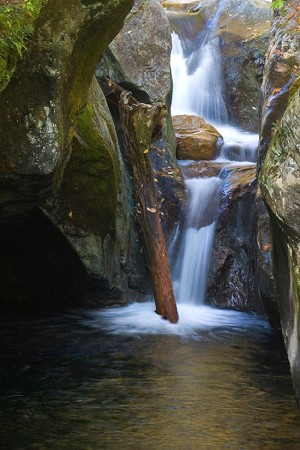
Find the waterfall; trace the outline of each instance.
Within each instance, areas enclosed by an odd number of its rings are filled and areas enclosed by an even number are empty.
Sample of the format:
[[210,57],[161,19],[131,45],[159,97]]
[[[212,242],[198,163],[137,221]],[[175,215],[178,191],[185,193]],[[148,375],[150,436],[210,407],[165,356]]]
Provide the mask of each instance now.
[[[244,131],[230,124],[226,105],[223,96],[224,83],[222,73],[221,59],[219,47],[219,38],[217,34],[217,29],[220,18],[229,0],[220,0],[213,18],[207,21],[201,30],[194,29],[200,24],[192,20],[195,14],[185,14],[179,17],[176,22],[176,31],[172,32],[171,68],[173,80],[173,95],[171,109],[172,115],[198,115],[214,125],[222,135],[224,140],[219,159],[223,161],[244,161],[255,163],[258,143],[258,135]],[[182,34],[177,33],[182,27]]]
[[[258,140],[258,136],[252,133],[248,133],[228,124],[229,120],[223,96],[223,83],[219,45],[219,40],[216,32],[221,15],[228,1],[220,0],[213,18],[207,21],[201,30],[196,30],[192,27],[199,26],[198,22],[191,21],[193,15],[189,14],[182,15],[177,21],[176,32],[172,32],[172,44],[171,65],[173,80],[173,96],[171,109],[172,115],[187,114],[197,115],[214,124],[225,140],[217,162],[247,161],[247,164],[255,162]],[[173,279],[176,302],[198,305],[203,304],[205,299],[205,291],[215,231],[215,226],[219,208],[219,195],[222,183],[220,177],[196,178],[186,180],[189,200],[188,216],[183,230],[173,269]],[[177,32],[182,25],[182,35]]]
[[215,124],[219,124],[227,122],[228,116],[226,106],[222,94],[222,79],[218,37],[214,36],[214,29],[211,23],[205,30],[199,33],[192,45],[187,45],[186,39],[173,32],[172,35],[172,44],[171,67],[174,87],[172,105],[171,111],[172,115],[183,114],[197,114],[206,120]]
[[221,181],[218,177],[213,177],[209,178],[194,178],[186,181],[187,186],[190,199],[188,216],[177,257],[173,274],[175,299],[179,303],[203,304],[207,277],[209,268],[210,257],[215,231],[215,223],[217,216],[219,196]]
[[[174,87],[173,91],[172,110],[172,115],[187,113],[188,114],[196,114],[208,121],[216,125],[226,123],[228,119],[227,109],[222,95],[223,85],[222,72],[219,45],[219,39],[216,33],[216,29],[223,10],[228,0],[222,0],[218,6],[213,18],[207,21],[203,29],[199,31],[195,30],[196,35],[192,41],[189,37],[181,36],[172,31],[172,43],[171,66]],[[185,15],[182,19],[183,22],[188,20]]]

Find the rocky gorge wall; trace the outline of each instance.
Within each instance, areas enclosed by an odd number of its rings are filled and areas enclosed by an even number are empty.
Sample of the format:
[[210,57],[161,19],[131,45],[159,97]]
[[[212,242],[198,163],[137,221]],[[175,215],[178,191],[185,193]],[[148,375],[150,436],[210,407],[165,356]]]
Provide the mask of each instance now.
[[299,5],[297,1],[284,2],[284,8],[276,12],[272,26],[272,30],[266,62],[262,92],[261,134],[259,160],[260,178],[260,186],[270,214],[270,221],[273,267],[277,291],[283,334],[290,363],[292,376],[298,402],[300,402],[300,347],[299,343],[300,279],[299,275],[300,259],[300,237],[299,230],[300,206],[299,202],[300,186],[299,160],[300,142],[300,31],[299,27],[300,19]]
[[[5,275],[1,280],[1,305],[5,310],[18,305],[85,304],[112,296],[118,299],[123,285],[122,265],[125,241],[127,243],[127,210],[121,160],[114,125],[105,100],[95,80],[91,84],[96,66],[110,42],[122,27],[126,16],[133,4],[132,0],[108,1],[104,2],[72,0],[66,1],[33,2],[35,9],[30,34],[26,36],[26,47],[13,66],[5,66],[7,54],[2,50],[11,45],[9,34],[1,34],[2,66],[7,70],[6,82],[2,84],[0,121],[1,133],[0,164],[1,270]],[[22,10],[22,2],[16,2],[12,9],[15,18]],[[5,2],[0,5],[2,19],[9,13]]]

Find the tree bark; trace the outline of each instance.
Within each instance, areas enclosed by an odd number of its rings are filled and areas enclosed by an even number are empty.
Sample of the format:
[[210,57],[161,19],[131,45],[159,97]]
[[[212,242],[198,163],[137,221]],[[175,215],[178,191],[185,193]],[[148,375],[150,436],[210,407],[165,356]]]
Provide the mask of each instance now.
[[178,314],[174,296],[171,277],[166,244],[162,229],[160,217],[160,207],[158,202],[152,164],[149,154],[152,135],[154,130],[166,112],[165,105],[149,105],[137,102],[128,91],[123,91],[120,95],[119,110],[124,136],[126,157],[131,167],[134,183],[134,187],[137,206],[137,219],[142,231],[145,255],[151,278],[154,297],[156,305],[156,312],[172,323],[176,323],[178,319]]

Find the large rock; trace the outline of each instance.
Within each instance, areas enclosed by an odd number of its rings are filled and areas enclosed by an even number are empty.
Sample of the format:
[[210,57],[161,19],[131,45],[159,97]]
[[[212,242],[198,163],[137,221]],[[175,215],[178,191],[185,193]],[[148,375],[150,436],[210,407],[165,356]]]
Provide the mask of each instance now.
[[[99,2],[86,0],[50,1],[44,0],[42,10],[34,10],[34,19],[38,15],[31,38],[26,44],[27,48],[18,64],[7,68],[7,83],[2,84],[0,119],[1,134],[0,165],[0,194],[1,242],[0,267],[5,276],[1,278],[1,301],[4,308],[23,304],[54,305],[99,303],[100,298],[112,296],[123,299],[122,287],[126,290],[125,270],[127,243],[127,203],[121,175],[121,166],[113,124],[101,93],[94,83],[87,105],[87,97],[96,65],[110,42],[120,29],[133,2],[128,0]],[[48,202],[44,209],[48,217],[38,208],[48,197]]]
[[300,326],[300,226],[300,149],[299,145],[300,139],[300,39],[299,28],[300,12],[297,8],[299,3],[295,0],[285,4],[285,10],[282,14],[278,13],[274,20],[269,52],[267,58],[263,89],[262,130],[260,152],[260,184],[271,218],[271,231],[272,253],[283,335],[285,340],[292,376],[297,398],[300,404],[300,338],[299,334]]
[[140,101],[149,102],[163,101],[169,104],[171,96],[171,78],[170,63],[171,41],[169,22],[159,0],[136,0],[133,9],[126,19],[124,27],[110,45],[96,72],[98,77],[107,76],[132,92]]
[[177,155],[178,159],[203,160],[210,160],[214,159],[218,156],[221,142],[222,142],[222,137],[218,131],[213,126],[209,124],[203,119],[197,116],[179,115],[172,118],[177,140]]
[[256,170],[254,165],[228,168],[223,169],[221,177],[223,178],[221,207],[216,229],[216,233],[211,258],[206,297],[209,304],[224,308],[228,308],[245,311],[263,312],[263,307],[257,292],[255,258],[255,251],[253,230],[254,226],[254,204],[256,188]]
[[13,77],[1,94],[0,124],[1,134],[0,165],[0,218],[16,215],[31,209],[52,190],[56,190],[60,184],[65,166],[70,154],[70,147],[77,117],[85,103],[88,91],[96,65],[110,42],[122,26],[125,17],[133,3],[131,0],[114,0],[103,2],[92,0],[69,0],[65,2],[58,0],[45,1],[35,25],[35,30],[30,40],[26,43],[27,49],[15,70]]
[[44,208],[47,214],[65,236],[85,267],[89,278],[94,280],[94,284],[105,285],[106,289],[111,291],[109,295],[120,301],[127,299],[127,278],[124,271],[128,263],[129,239],[129,206],[126,191],[124,176],[122,172],[123,166],[118,149],[117,138],[113,122],[104,96],[95,78],[90,88],[87,104],[79,117],[72,146],[72,154],[64,172],[61,187],[56,196],[47,202]]

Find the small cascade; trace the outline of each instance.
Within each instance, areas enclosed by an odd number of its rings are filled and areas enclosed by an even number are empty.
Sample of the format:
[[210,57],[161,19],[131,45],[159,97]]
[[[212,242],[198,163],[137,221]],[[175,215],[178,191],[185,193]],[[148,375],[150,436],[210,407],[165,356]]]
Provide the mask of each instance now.
[[198,115],[215,126],[225,139],[221,150],[220,159],[224,161],[242,161],[255,162],[258,143],[258,134],[249,133],[230,124],[226,105],[223,96],[223,81],[221,61],[217,31],[220,18],[229,0],[220,0],[213,17],[205,23],[201,30],[197,30],[199,23],[192,18],[196,15],[192,13],[179,16],[176,21],[176,32],[172,31],[172,43],[171,66],[173,81],[173,94],[171,110],[172,115]]
[[218,206],[221,181],[219,177],[212,177],[210,178],[195,178],[186,180],[186,183],[190,199],[188,216],[176,260],[173,276],[175,297],[178,303],[183,303],[196,304],[200,305],[204,303],[205,290],[215,230],[215,224],[218,212]]
[[227,122],[228,116],[226,106],[222,94],[222,79],[218,39],[213,33],[215,20],[198,34],[193,43],[187,42],[187,38],[181,37],[173,31],[172,36],[172,44],[171,67],[174,87],[171,111],[172,115],[183,114],[196,114],[208,121],[216,125]]

